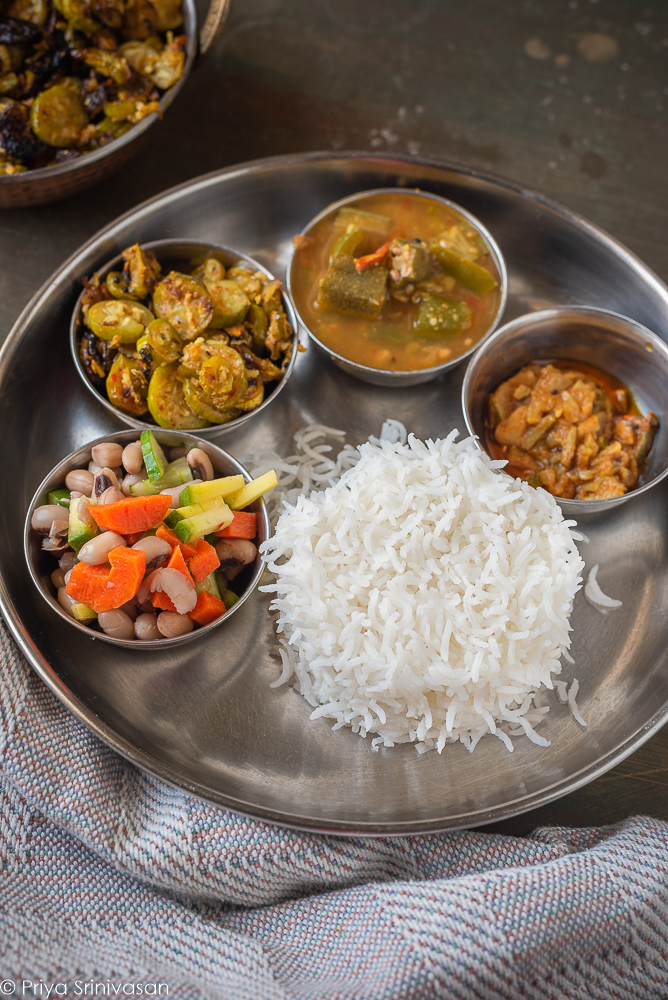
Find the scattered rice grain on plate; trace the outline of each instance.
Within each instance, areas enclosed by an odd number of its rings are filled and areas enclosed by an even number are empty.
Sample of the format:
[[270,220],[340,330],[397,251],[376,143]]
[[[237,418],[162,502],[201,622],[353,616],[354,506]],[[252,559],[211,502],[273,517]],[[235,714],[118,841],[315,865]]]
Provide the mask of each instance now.
[[623,602],[620,600],[611,598],[603,592],[597,580],[597,575],[600,564],[596,564],[589,572],[586,584],[584,590],[585,597],[597,610],[603,614],[607,614],[610,610],[615,610],[622,606]]
[[[311,718],[326,717],[384,745],[412,741],[420,753],[459,740],[471,750],[485,733],[493,733],[512,751],[512,736],[525,733],[534,744],[549,745],[534,729],[549,709],[535,703],[540,687],[552,688],[561,655],[570,645],[569,618],[584,566],[570,528],[553,496],[497,473],[503,463],[491,461],[470,439],[456,443],[456,430],[443,440],[421,442],[395,422],[359,449],[343,448],[335,462],[326,456],[327,446],[315,442],[333,429],[310,427],[300,437],[297,450],[309,457],[305,472],[296,455],[285,461],[280,484],[289,491],[280,511],[275,533],[263,546],[265,558],[277,581],[260,589],[275,594],[271,607],[277,612],[283,670],[276,686],[295,675],[297,688],[314,709]],[[296,480],[324,488],[304,496]]]

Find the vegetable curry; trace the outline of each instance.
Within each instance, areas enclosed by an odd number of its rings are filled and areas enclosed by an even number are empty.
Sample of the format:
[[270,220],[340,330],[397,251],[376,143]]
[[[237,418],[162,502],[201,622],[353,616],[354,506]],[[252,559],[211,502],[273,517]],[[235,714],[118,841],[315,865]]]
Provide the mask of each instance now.
[[404,371],[434,367],[465,353],[487,333],[496,318],[501,296],[499,276],[487,242],[464,215],[435,199],[411,192],[397,191],[367,196],[334,211],[315,224],[305,236],[295,237],[296,250],[292,266],[292,294],[304,323],[323,344],[350,360],[377,369]]
[[636,488],[658,426],[658,418],[652,413],[642,416],[627,387],[610,375],[582,362],[560,361],[530,363],[490,394],[486,438],[487,449],[493,458],[509,460],[505,471],[536,486],[541,486],[556,497],[583,500],[602,500],[620,496]]

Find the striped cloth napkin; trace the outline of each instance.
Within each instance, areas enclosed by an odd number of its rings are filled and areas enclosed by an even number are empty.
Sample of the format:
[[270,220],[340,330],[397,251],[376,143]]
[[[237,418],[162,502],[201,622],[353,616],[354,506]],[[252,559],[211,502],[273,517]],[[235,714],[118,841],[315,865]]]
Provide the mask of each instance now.
[[243,1000],[474,1000],[532,998],[639,1000],[668,998],[668,824],[643,817],[602,829],[539,829],[527,840],[476,832],[379,839],[332,837],[284,830],[207,805],[139,772],[96,739],[65,711],[30,669],[0,623],[0,997],[157,995],[181,998],[239,998]]

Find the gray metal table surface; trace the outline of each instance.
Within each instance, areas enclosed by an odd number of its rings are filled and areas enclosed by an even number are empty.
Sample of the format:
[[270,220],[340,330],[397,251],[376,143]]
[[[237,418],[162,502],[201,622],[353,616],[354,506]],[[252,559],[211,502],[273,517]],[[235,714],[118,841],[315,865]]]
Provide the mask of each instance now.
[[[163,189],[219,167],[264,156],[319,149],[368,149],[454,160],[497,173],[538,189],[589,217],[627,245],[664,279],[668,279],[668,249],[664,236],[668,214],[664,164],[668,150],[668,8],[618,0],[476,0],[465,7],[450,0],[366,0],[364,5],[348,0],[235,0],[222,42],[210,60],[189,79],[183,93],[140,154],[109,181],[73,199],[29,210],[0,213],[0,336],[5,337],[23,306],[47,277],[77,246],[116,216]],[[542,824],[599,825],[642,812],[668,819],[668,726],[664,728],[630,758],[588,786],[541,809],[495,824],[499,831],[522,834]]]

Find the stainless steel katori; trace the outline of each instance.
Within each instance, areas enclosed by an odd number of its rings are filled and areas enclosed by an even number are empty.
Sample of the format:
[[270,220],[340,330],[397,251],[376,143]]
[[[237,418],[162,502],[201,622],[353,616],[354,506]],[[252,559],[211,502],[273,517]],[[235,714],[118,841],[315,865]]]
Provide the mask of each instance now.
[[[56,560],[41,548],[42,539],[31,527],[32,514],[36,508],[48,502],[48,493],[63,487],[66,475],[73,469],[86,468],[91,458],[91,448],[104,441],[112,441],[124,446],[139,439],[139,431],[127,430],[108,434],[90,442],[65,458],[54,467],[39,486],[28,508],[24,530],[24,553],[32,580],[41,596],[52,610],[61,619],[88,639],[99,639],[121,649],[161,651],[164,655],[167,648],[204,637],[218,627],[229,622],[233,614],[239,611],[257,585],[262,574],[262,562],[259,552],[253,564],[244,569],[234,590],[241,589],[239,601],[223,616],[207,625],[180,636],[168,639],[143,641],[114,638],[69,616],[59,604],[49,576],[57,566]],[[155,437],[163,448],[200,448],[210,457],[216,476],[242,475],[247,483],[252,478],[241,464],[220,448],[188,433],[152,428]],[[258,546],[270,535],[270,527],[265,503],[262,498],[248,507],[258,515]]]
[[[564,664],[562,679],[579,678],[578,704],[588,727],[581,728],[555,696],[541,731],[551,745],[542,749],[519,737],[511,754],[493,736],[483,739],[471,755],[459,744],[419,756],[410,744],[377,750],[346,728],[333,732],[327,719],[309,720],[311,708],[291,686],[269,687],[281,675],[268,596],[257,588],[226,626],[197,641],[150,656],[90,641],[36,597],[23,552],[23,523],[33,492],[55,463],[91,440],[123,427],[81,384],[68,352],[68,325],[82,279],[129,244],[178,235],[239,247],[282,277],[295,236],[322,207],[359,190],[398,185],[429,190],[460,204],[482,221],[498,242],[509,270],[506,321],[535,310],[581,302],[627,315],[668,341],[668,290],[644,264],[600,229],[538,194],[473,170],[406,157],[327,153],[292,156],[237,166],[200,178],[160,195],[97,234],[59,269],[24,310],[0,356],[0,462],[8,474],[0,478],[0,600],[14,636],[37,673],[70,711],[102,739],[144,770],[210,801],[273,822],[315,830],[372,835],[448,829],[485,823],[541,805],[590,781],[626,757],[668,719],[668,556],[665,523],[667,479],[626,505],[582,519],[589,542],[580,546],[588,569],[598,562],[600,586],[624,605],[604,618],[578,593],[572,617],[574,665]],[[422,438],[442,436],[455,427],[466,433],[460,400],[463,366],[421,386],[392,389],[360,383],[311,348],[298,358],[290,383],[264,417],[225,437],[225,448],[252,471],[244,457],[265,448],[292,454],[294,431],[316,421],[342,429],[353,444],[379,432],[384,417],[395,417]]]
[[[495,330],[503,315],[507,298],[507,273],[502,253],[493,237],[478,219],[464,208],[447,199],[429,192],[401,188],[402,192],[415,197],[436,201],[464,217],[478,234],[485,245],[498,273],[500,289],[499,303],[491,323],[481,339],[467,351],[441,364],[429,368],[399,371],[378,369],[353,361],[329,347],[319,339],[302,318],[295,302],[295,309],[301,323],[313,343],[320,350],[345,372],[367,383],[389,387],[409,387],[431,381],[470,358],[480,343],[484,342]],[[325,207],[305,226],[300,235],[305,238],[322,220],[340,209],[372,196],[395,192],[397,187],[364,190],[339,200]],[[295,270],[298,265],[298,257],[293,253],[287,273],[287,288],[292,296]]]
[[489,395],[504,381],[525,365],[537,360],[563,359],[592,365],[616,377],[627,386],[643,414],[653,412],[662,417],[637,488],[621,496],[604,500],[557,499],[567,517],[576,517],[608,511],[632,499],[637,499],[662,481],[668,474],[668,345],[643,325],[608,310],[583,306],[564,306],[530,313],[506,324],[478,349],[467,369],[462,386],[462,407],[467,429],[484,449],[486,416]]
[[[203,258],[210,254],[214,255],[228,268],[244,262],[253,270],[261,270],[269,279],[273,278],[272,273],[248,255],[223,245],[205,241],[174,239],[165,239],[143,243],[143,249],[153,251],[161,264],[171,262],[181,267],[186,263],[201,262]],[[79,355],[79,342],[82,330],[81,306],[84,290],[82,289],[72,313],[70,324],[70,350],[73,361],[84,385],[114,418],[121,420],[124,424],[141,429],[155,429],[156,425],[149,414],[144,421],[114,407],[104,392],[95,387],[88,378]],[[286,312],[294,333],[294,350],[280,383],[270,384],[268,393],[261,405],[228,423],[197,429],[198,436],[217,437],[238,429],[264,412],[284,388],[294,368],[298,352],[298,320],[290,299],[283,295]],[[121,266],[122,257],[118,254],[95,270],[103,280],[110,271]]]

